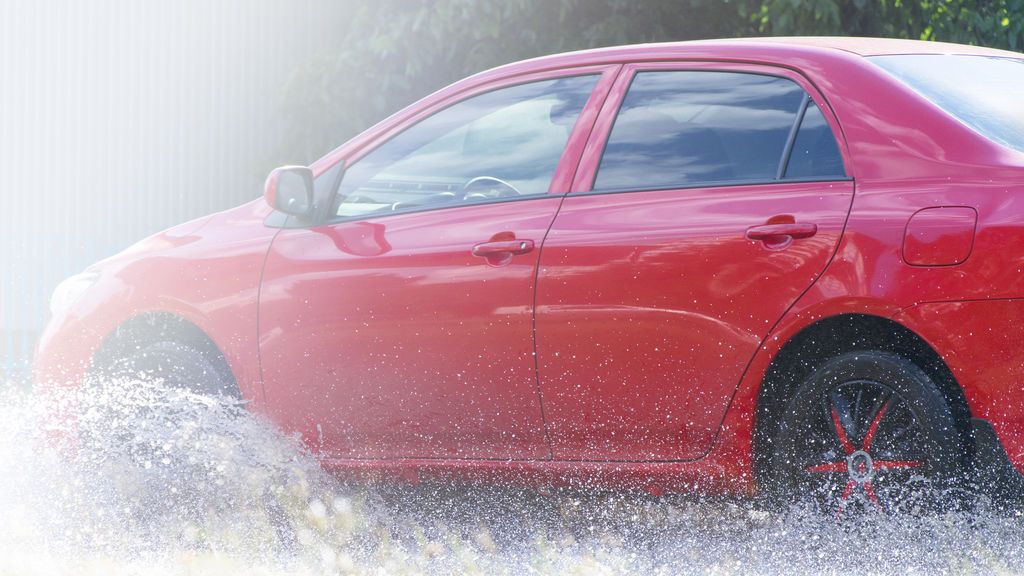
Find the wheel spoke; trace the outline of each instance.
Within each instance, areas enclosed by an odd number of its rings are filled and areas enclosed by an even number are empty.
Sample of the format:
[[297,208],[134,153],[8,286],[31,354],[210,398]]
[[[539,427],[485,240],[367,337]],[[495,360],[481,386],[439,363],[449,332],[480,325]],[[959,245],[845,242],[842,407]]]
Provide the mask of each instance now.
[[806,468],[806,472],[817,473],[848,473],[848,465],[846,461],[839,461],[841,462],[826,463],[810,466]]
[[862,448],[865,451],[869,451],[881,421],[892,401],[891,399],[887,399],[877,411],[874,417],[873,417],[863,441]]
[[850,497],[857,484],[854,480],[850,479],[847,483],[841,496],[838,508],[838,513],[842,514],[843,510],[847,501]]
[[847,455],[852,454],[856,449],[849,439],[846,431],[843,426],[838,412],[834,404],[831,408],[831,413],[834,426],[839,440],[843,449]]
[[855,423],[860,421],[860,415],[862,407],[862,403],[864,392],[864,388],[861,387],[857,389],[855,402],[852,411],[852,419]]
[[868,481],[863,484],[863,488],[870,501],[879,509],[881,509],[881,505],[879,499],[876,494],[873,488],[871,481]]
[[893,445],[899,444],[899,441],[905,438],[906,436],[914,431],[914,422],[912,421],[905,426],[896,430],[885,437],[889,443]]
[[872,463],[875,469],[886,469],[909,468],[917,468],[923,466],[923,462],[918,460],[876,460]]

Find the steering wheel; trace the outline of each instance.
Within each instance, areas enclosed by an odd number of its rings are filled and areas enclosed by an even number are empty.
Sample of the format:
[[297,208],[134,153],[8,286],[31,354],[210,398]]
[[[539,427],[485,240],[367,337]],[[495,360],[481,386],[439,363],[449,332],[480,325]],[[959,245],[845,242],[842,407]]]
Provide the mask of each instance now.
[[471,179],[464,186],[462,191],[463,199],[468,200],[492,198],[500,198],[520,196],[521,192],[512,185],[505,181],[496,177],[484,176],[479,176]]

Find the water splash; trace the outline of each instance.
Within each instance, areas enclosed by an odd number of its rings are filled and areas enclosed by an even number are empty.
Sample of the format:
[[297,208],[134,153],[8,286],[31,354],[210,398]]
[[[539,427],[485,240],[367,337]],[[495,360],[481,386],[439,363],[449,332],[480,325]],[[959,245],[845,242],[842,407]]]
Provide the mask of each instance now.
[[[295,439],[281,435],[266,422],[247,413],[239,402],[161,386],[161,382],[117,380],[94,386],[86,393],[50,394],[45,400],[13,388],[4,391],[0,413],[0,460],[4,468],[0,482],[0,548],[27,563],[19,569],[65,572],[84,562],[115,563],[132,572],[136,566],[148,573],[156,566],[173,567],[182,560],[209,557],[224,561],[234,559],[276,571],[302,565],[307,550],[324,544],[313,540],[308,519],[309,503],[341,487],[319,469],[315,461]],[[77,415],[72,449],[39,429],[56,406],[74,403]]]
[[[327,475],[296,439],[286,436],[233,400],[166,388],[158,382],[112,381],[70,398],[39,398],[10,385],[0,395],[0,573],[37,574],[709,574],[1024,572],[1024,520],[1014,511],[936,514],[925,518],[866,518],[854,523],[842,523],[797,509],[771,514],[742,502],[575,490],[542,495],[522,488],[438,484],[418,486],[349,486]],[[60,402],[78,403],[78,447],[70,453],[58,447],[37,425]]]

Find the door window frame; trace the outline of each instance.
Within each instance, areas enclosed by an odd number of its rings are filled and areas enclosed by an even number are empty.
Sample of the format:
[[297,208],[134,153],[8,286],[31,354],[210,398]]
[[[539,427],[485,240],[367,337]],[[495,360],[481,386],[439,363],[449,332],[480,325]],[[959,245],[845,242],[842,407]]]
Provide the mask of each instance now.
[[[551,180],[547,193],[511,198],[499,198],[464,204],[443,204],[393,212],[375,213],[351,216],[330,216],[320,225],[331,225],[343,222],[370,220],[388,216],[483,205],[504,202],[549,198],[553,195],[563,195],[569,192],[581,157],[588,143],[606,98],[622,68],[622,64],[612,64],[562,68],[512,75],[473,85],[426,105],[415,104],[411,113],[399,113],[400,119],[393,121],[386,120],[329,155],[330,162],[317,162],[315,173],[319,176],[327,174],[340,163],[352,165],[394,137],[429,117],[463,101],[492,91],[535,82],[590,75],[597,76],[597,81],[568,138]],[[344,177],[343,173],[335,180],[330,196],[331,206],[336,202],[339,189]]]
[[855,169],[845,136],[831,106],[814,84],[794,69],[769,65],[719,61],[674,61],[635,62],[624,64],[604,100],[604,104],[591,131],[591,135],[580,157],[570,190],[570,196],[590,194],[611,194],[650,191],[655,190],[643,188],[609,191],[594,191],[593,186],[606,146],[619,111],[636,74],[640,72],[659,71],[697,71],[743,73],[784,78],[796,83],[820,109],[836,140],[847,176],[803,179],[775,179],[759,181],[741,181],[722,183],[698,183],[659,189],[717,188],[733,186],[768,185],[781,185],[806,182],[855,181]]

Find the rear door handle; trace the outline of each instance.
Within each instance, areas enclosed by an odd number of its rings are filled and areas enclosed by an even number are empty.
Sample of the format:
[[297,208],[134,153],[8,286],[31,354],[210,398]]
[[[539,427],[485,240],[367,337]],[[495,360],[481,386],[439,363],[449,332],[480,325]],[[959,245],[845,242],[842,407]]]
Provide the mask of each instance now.
[[474,245],[472,249],[472,255],[482,257],[490,257],[506,255],[516,255],[528,253],[533,250],[534,244],[533,240],[523,239],[517,240],[491,241]]
[[756,226],[747,229],[746,236],[748,239],[765,241],[780,240],[786,237],[793,239],[799,239],[811,237],[815,235],[817,231],[817,225],[812,223],[782,223],[778,224],[768,224]]
[[776,251],[785,249],[796,239],[808,238],[815,235],[817,231],[817,225],[812,223],[799,223],[792,221],[792,216],[785,216],[789,221],[776,222],[755,226],[747,229],[746,237],[751,240],[760,241],[767,250]]

